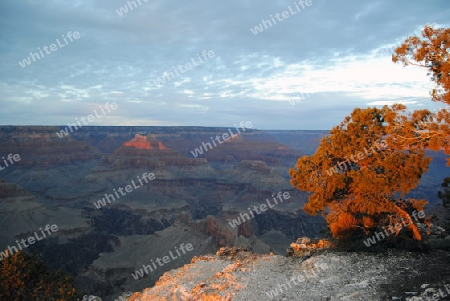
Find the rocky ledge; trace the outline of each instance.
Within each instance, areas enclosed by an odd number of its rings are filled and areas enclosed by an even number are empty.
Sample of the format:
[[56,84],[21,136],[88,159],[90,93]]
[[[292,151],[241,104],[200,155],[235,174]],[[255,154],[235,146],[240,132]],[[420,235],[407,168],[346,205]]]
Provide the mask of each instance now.
[[401,300],[418,301],[425,300],[434,294],[433,300],[448,300],[449,293],[445,294],[450,280],[450,257],[447,251],[435,251],[428,253],[414,253],[392,249],[382,253],[340,252],[329,249],[310,257],[287,257],[276,255],[258,255],[242,249],[231,248],[223,248],[215,255],[194,257],[190,263],[178,269],[166,272],[153,287],[133,294],[127,293],[122,294],[129,301],[163,300],[167,301],[172,300],[195,301],[200,300],[236,301],[269,300],[306,300],[310,301],[341,300],[363,300],[372,301]]

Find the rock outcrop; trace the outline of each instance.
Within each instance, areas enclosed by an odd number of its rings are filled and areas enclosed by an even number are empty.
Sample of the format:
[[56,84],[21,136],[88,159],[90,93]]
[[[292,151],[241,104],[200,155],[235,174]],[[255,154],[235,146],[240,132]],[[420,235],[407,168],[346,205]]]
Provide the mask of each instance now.
[[61,130],[57,127],[31,126],[9,126],[1,128],[0,134],[0,154],[7,154],[11,153],[20,155],[21,160],[14,165],[17,166],[38,168],[39,167],[48,167],[66,164],[71,164],[78,161],[87,161],[100,158],[101,152],[95,147],[91,146],[88,142],[75,140],[70,135],[61,138],[56,134]]
[[64,239],[79,235],[87,228],[87,224],[85,224],[85,220],[79,216],[80,210],[64,208],[48,208],[43,204],[38,202],[34,195],[15,184],[7,183],[3,180],[0,180],[0,246],[1,250],[6,249],[7,245],[16,245],[15,240],[19,238],[27,238],[42,227],[49,223],[58,225],[57,237],[58,236]]
[[[440,289],[445,292],[445,284],[450,281],[450,266],[446,255],[441,253],[419,254],[392,250],[382,254],[350,253],[330,251],[305,259],[272,255],[257,255],[243,249],[230,248],[218,250],[217,255],[211,255],[194,257],[190,263],[178,269],[166,272],[153,286],[131,295],[126,301],[167,301],[172,300],[195,301],[248,301],[271,300],[302,300],[314,301],[363,300],[372,301],[403,300],[418,301],[429,300],[419,296],[429,296]],[[448,300],[441,297],[434,300]]]
[[333,243],[325,239],[311,239],[307,237],[301,237],[303,238],[298,238],[296,242],[292,243],[286,252],[286,256],[291,257],[289,256],[298,257],[307,257],[319,253],[323,251],[334,247]]

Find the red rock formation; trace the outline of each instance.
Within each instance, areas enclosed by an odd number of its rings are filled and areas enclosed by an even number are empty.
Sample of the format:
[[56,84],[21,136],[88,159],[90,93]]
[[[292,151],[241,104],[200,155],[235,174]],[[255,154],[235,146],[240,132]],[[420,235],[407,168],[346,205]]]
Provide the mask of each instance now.
[[250,237],[253,233],[251,223],[244,223],[240,225],[236,228],[230,228],[228,222],[219,218],[212,216],[207,217],[206,225],[205,234],[213,237],[216,242],[216,246],[220,247],[232,245],[236,245],[239,236]]
[[162,142],[158,142],[158,146],[160,150],[166,150],[167,149],[163,144]]
[[206,234],[214,238],[218,247],[230,245],[234,244],[237,238],[236,230],[231,231],[225,226],[220,223],[217,218],[208,215],[207,222]]
[[[152,149],[166,150],[169,149],[165,146],[164,146],[162,142],[157,142],[157,148],[153,148],[150,140],[148,140],[147,136],[144,136],[139,134],[135,134],[135,138],[131,139],[131,140],[124,143],[123,146],[132,147],[139,149],[151,150]],[[155,140],[153,139],[151,138],[151,140]]]
[[150,142],[151,141],[148,141],[146,136],[143,136],[139,134],[135,134],[135,138],[129,141],[124,143],[123,145],[129,147],[134,147],[140,149],[148,149],[146,150],[152,149]]
[[151,134],[144,136],[137,133],[134,138],[126,142],[110,154],[102,158],[101,165],[105,167],[109,166],[109,167],[114,169],[131,168],[139,168],[146,167],[150,169],[165,169],[165,166],[190,167],[202,167],[207,168],[208,164],[207,160],[203,158],[190,158],[185,155],[166,146],[161,142],[156,141],[155,135]]

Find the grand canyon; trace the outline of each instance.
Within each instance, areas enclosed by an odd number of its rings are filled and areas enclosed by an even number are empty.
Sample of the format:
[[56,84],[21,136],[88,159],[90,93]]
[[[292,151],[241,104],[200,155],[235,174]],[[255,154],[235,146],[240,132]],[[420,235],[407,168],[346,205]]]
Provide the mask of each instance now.
[[[180,127],[84,127],[64,138],[56,136],[61,127],[29,127],[5,126],[0,128],[0,153],[20,154],[21,160],[0,172],[1,184],[2,223],[0,241],[2,246],[13,245],[17,237],[24,237],[48,223],[57,224],[59,231],[53,237],[40,241],[29,247],[31,251],[36,251],[53,269],[61,268],[73,275],[82,290],[106,297],[120,294],[125,291],[138,291],[150,286],[165,272],[190,262],[193,257],[216,253],[221,247],[236,246],[258,253],[285,255],[289,245],[299,237],[321,237],[326,226],[322,216],[310,216],[301,210],[308,195],[292,187],[289,182],[288,171],[302,154],[311,154],[326,131],[273,131],[247,130],[235,138],[195,158],[190,152],[213,136],[227,132],[226,128]],[[192,252],[171,261],[136,281],[131,275],[142,266],[178,247],[181,243],[194,245]],[[255,205],[259,205],[280,191],[289,193],[292,197],[234,228],[229,222]],[[438,179],[444,171],[443,154],[435,153],[433,162],[423,184],[411,194],[418,195],[437,190]],[[100,208],[93,204],[119,187],[123,187],[146,172],[154,174],[154,179]],[[431,200],[431,207],[439,205],[436,198]]]
[[80,0],[72,1],[49,0],[45,1],[0,1],[0,301],[258,301],[262,300],[337,301],[450,301],[450,32],[448,0],[420,1],[285,0],[271,1]]

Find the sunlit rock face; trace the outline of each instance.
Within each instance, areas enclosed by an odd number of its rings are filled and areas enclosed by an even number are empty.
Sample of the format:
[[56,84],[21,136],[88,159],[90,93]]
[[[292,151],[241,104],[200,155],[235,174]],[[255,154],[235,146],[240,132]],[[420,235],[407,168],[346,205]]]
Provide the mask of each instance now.
[[124,143],[124,146],[130,147],[134,147],[140,149],[148,149],[146,150],[152,149],[150,142],[151,141],[148,141],[146,136],[143,136],[139,134],[136,134],[134,139],[131,140]]
[[287,256],[301,257],[310,256],[313,254],[319,253],[324,250],[334,247],[333,243],[325,239],[311,239],[307,237],[301,237],[303,238],[298,238],[296,242],[292,243],[287,250]]
[[[167,147],[160,141],[156,141],[154,135],[146,135],[136,134],[134,139],[124,142],[122,146],[113,151],[110,155],[104,156],[102,159],[101,166],[112,169],[135,168],[147,168],[153,170],[158,168],[161,177],[171,177],[170,174],[186,167],[190,167],[192,168],[202,166],[208,170],[208,160],[201,158],[190,158],[183,154]],[[169,172],[168,169],[170,167],[176,168]]]
[[[450,295],[448,255],[441,252],[417,255],[409,252],[394,250],[383,253],[336,252],[331,249],[307,258],[285,257],[271,254],[267,255],[255,254],[239,248],[222,248],[214,255],[196,256],[187,264],[180,268],[166,272],[154,285],[134,294],[127,293],[127,301],[150,301],[189,300],[218,301],[281,300],[309,300],[313,301],[332,300],[368,300],[375,301],[398,300],[416,301],[433,300],[449,300],[439,295],[434,299],[430,297],[442,291],[446,296]],[[300,242],[312,246],[312,242],[303,237]],[[327,246],[319,241],[316,246],[320,248]]]

